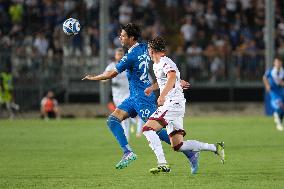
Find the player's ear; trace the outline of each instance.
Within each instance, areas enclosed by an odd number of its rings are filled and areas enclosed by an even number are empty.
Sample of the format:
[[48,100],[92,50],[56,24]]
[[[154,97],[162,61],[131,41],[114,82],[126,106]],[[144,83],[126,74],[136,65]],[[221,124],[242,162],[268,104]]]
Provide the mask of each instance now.
[[130,36],[129,38],[133,41],[135,41],[134,36]]

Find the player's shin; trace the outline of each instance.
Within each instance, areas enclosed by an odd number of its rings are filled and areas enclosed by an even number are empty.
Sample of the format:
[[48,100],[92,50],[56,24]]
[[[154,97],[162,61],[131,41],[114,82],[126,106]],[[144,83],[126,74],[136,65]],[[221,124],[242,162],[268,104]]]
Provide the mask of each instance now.
[[186,140],[188,141],[183,141],[183,143],[178,150],[178,151],[182,151],[182,152],[190,150],[195,151],[209,151],[216,152],[216,146],[213,144],[206,143],[194,140]]
[[121,124],[124,130],[124,133],[128,141],[129,141],[129,135],[130,125],[130,121],[131,120],[127,119],[123,121],[122,120]]
[[161,142],[158,136],[155,131],[151,130],[151,128],[146,126],[144,126],[142,131],[149,143],[150,148],[153,150],[157,158],[158,162],[159,165],[163,164],[167,164],[167,162],[165,158],[164,152],[163,151]]
[[[166,130],[165,129],[161,129],[161,130],[156,132],[158,135],[161,141],[163,141],[167,143],[167,144],[171,144],[170,141],[169,137]],[[191,150],[184,150],[186,151],[182,151],[187,158],[189,159],[193,157],[196,153]]]
[[137,124],[136,135],[137,136],[141,136],[142,132],[142,128],[145,123],[141,118],[138,118]]
[[156,132],[162,142],[163,141],[167,143],[167,144],[171,144],[170,141],[169,137],[166,130],[164,129],[162,129]]
[[280,113],[276,111],[276,112],[273,113],[274,119],[275,124],[280,125],[282,124],[282,122],[281,118]]
[[124,133],[124,131],[121,125],[121,121],[117,118],[111,115],[108,117],[107,124],[108,126],[111,131],[115,137],[121,147],[125,154],[126,153],[132,150],[129,145],[126,137]]

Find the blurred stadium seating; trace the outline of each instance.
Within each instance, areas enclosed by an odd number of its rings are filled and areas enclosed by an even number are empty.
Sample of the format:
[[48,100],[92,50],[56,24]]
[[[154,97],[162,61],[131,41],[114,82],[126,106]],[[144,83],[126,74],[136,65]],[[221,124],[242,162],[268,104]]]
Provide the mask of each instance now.
[[[260,89],[262,87],[261,78],[265,68],[264,57],[264,0],[133,0],[129,1],[123,0],[110,0],[109,48],[108,53],[110,60],[114,51],[120,44],[118,38],[120,25],[130,22],[134,22],[143,26],[142,37],[145,42],[156,34],[166,36],[170,47],[167,52],[178,64],[183,78],[190,81],[193,88],[205,89],[220,88],[228,90],[246,88]],[[69,101],[72,94],[98,94],[98,83],[86,82],[82,85],[80,78],[87,73],[98,73],[100,64],[98,56],[99,48],[99,0],[0,0],[0,71],[12,72],[15,83],[15,92],[16,100],[25,108],[38,106],[38,101],[46,90],[52,88],[58,94],[63,94],[64,101]],[[284,3],[280,0],[276,0],[276,40],[277,52],[284,58]],[[65,36],[62,31],[62,22],[69,17],[79,18],[82,26],[82,31],[74,37]],[[236,100],[231,96],[228,100]]]

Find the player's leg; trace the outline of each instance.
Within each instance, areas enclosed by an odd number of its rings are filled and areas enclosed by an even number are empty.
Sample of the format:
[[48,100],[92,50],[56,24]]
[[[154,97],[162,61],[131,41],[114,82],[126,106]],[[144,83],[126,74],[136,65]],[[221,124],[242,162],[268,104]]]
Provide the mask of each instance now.
[[163,127],[161,123],[159,123],[159,121],[152,120],[148,120],[143,127],[142,130],[143,133],[149,143],[150,148],[152,149],[156,156],[158,164],[158,166],[154,168],[150,169],[150,172],[154,174],[161,172],[170,172],[170,170],[169,166],[166,161],[162,146],[161,142],[158,135],[157,135],[156,131],[162,129]]
[[124,111],[117,108],[109,117],[107,122],[108,124],[108,126],[118,142],[123,151],[124,154],[121,160],[117,163],[116,168],[117,169],[122,169],[126,167],[133,161],[137,158],[137,155],[133,153],[133,152],[129,144],[125,135],[124,130],[121,125],[121,121],[127,118],[128,117],[128,113]]
[[138,115],[137,120],[137,124],[136,135],[137,137],[141,137],[142,132],[142,128],[145,123]]
[[282,114],[282,109],[283,105],[282,101],[280,97],[277,93],[273,92],[270,92],[271,98],[271,104],[274,111],[273,115],[275,124],[276,125],[276,129],[280,131],[283,131],[283,127],[281,118]]
[[184,137],[185,133],[183,130],[174,130],[174,131],[170,133],[170,137],[172,148],[176,151],[181,151],[181,152],[189,150],[196,151],[210,151],[220,156],[222,164],[223,163],[225,162],[224,143],[225,142],[219,142],[216,144],[211,144],[194,140],[183,140],[183,135]]
[[[124,120],[124,117],[127,117],[128,117],[128,114],[127,112],[127,115],[121,118],[120,121],[121,119],[121,125],[124,131],[124,135],[125,135],[127,140],[129,140],[129,132],[126,131],[128,131],[127,128],[128,130],[127,126],[128,128],[127,119],[125,118]],[[122,99],[128,99],[124,97],[123,97],[120,95],[115,95],[117,96],[113,96],[113,100],[115,107],[119,107],[118,106],[123,103],[124,100]],[[115,113],[116,108],[115,109],[113,113],[114,115]],[[122,114],[125,114],[126,111],[125,110]],[[122,109],[117,108],[120,110]],[[120,114],[122,113],[118,113]]]
[[125,119],[125,120],[121,122],[121,124],[124,130],[125,135],[128,141],[129,141],[129,133],[130,129],[130,125],[129,121],[130,123],[130,118],[129,118]]
[[133,133],[135,132],[135,128],[134,128],[136,124],[136,119],[137,117],[133,118],[129,118],[130,120],[130,132]]
[[[147,120],[149,116],[151,120],[152,119],[159,120],[163,127],[164,125],[164,127],[168,124],[164,117],[165,117],[168,111],[168,109],[166,106],[165,108],[161,107],[156,111],[156,106],[155,104],[145,103],[142,104],[136,103],[140,105],[139,106],[138,108],[143,108],[139,110],[137,110],[139,117],[143,120]],[[184,155],[186,156],[190,163],[192,169],[196,170],[198,170],[194,168],[197,167],[199,155],[199,152],[195,152],[190,150],[186,151],[183,151]],[[167,144],[171,144],[170,141],[168,133],[167,133],[166,129],[162,128],[156,132],[162,142],[163,141],[167,143]]]
[[121,122],[130,116],[132,117],[137,115],[135,111],[132,107],[132,100],[130,99],[126,99],[116,109],[109,117],[107,122],[108,126],[118,142],[124,153],[123,157],[122,158],[118,163],[116,166],[117,169],[121,169],[126,167],[133,161],[137,158],[137,155],[133,153],[133,152],[128,142],[123,129],[121,125]]
[[128,117],[128,113],[124,111],[117,108],[108,118],[107,123],[108,126],[111,131],[120,145],[124,153],[125,153],[132,150],[131,149],[128,144],[128,142],[125,135],[124,131],[122,127],[121,122]]
[[275,124],[276,125],[276,129],[280,131],[283,131],[283,127],[281,119],[281,115],[279,111],[274,111],[273,115]]

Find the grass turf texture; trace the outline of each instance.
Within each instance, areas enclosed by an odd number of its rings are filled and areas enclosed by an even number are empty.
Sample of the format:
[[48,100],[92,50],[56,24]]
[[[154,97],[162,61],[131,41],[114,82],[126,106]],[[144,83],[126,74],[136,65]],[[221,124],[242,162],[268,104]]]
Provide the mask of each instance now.
[[227,161],[224,166],[212,152],[202,152],[200,159],[200,169],[198,175],[191,175],[189,166],[184,156],[180,153],[172,151],[168,145],[163,144],[167,160],[171,164],[172,172],[168,174],[151,175],[148,170],[156,165],[156,160],[144,136],[137,138],[132,134],[130,143],[137,154],[139,158],[127,168],[122,170],[116,170],[115,165],[120,159],[122,155],[121,151],[105,124],[105,119],[45,121],[39,120],[24,120],[8,121],[0,120],[0,188],[78,188],[155,188],[191,188],[231,188],[267,188],[271,189],[284,187],[284,132],[276,131],[272,118],[258,117],[198,117],[185,120],[187,134],[186,139],[196,139],[213,143],[221,140],[225,140]]

